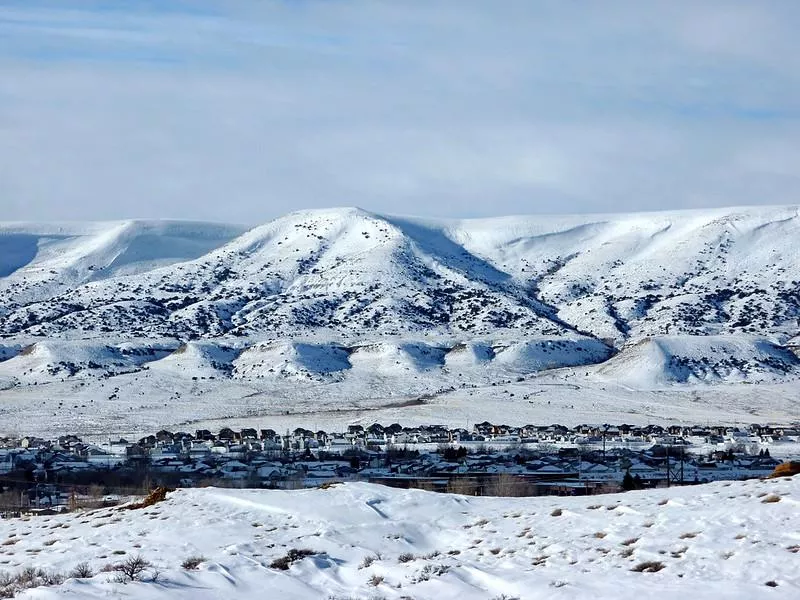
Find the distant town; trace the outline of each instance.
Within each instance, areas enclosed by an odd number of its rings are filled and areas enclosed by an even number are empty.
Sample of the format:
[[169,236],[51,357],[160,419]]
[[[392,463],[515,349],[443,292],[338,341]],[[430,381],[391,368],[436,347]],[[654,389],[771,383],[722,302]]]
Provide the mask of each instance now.
[[693,484],[724,479],[747,479],[769,475],[783,458],[800,456],[800,425],[752,425],[741,428],[720,426],[598,425],[527,425],[519,427],[482,422],[474,425],[471,430],[434,425],[407,427],[395,424],[352,425],[342,432],[312,431],[300,428],[280,433],[272,429],[222,429],[215,433],[201,428],[193,433],[163,430],[135,441],[119,439],[93,444],[71,434],[50,440],[36,437],[0,438],[0,513],[6,515],[112,504],[156,486],[179,487],[209,486],[293,489],[332,484],[340,481],[361,480],[399,487],[417,487],[438,491],[482,495],[581,495],[614,492],[626,489]]

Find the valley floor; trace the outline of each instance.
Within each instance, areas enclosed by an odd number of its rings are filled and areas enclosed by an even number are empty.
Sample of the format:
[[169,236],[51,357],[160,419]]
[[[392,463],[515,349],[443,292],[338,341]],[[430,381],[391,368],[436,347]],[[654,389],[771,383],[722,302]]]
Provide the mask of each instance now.
[[367,378],[337,382],[242,380],[196,380],[146,372],[121,375],[107,379],[67,380],[0,390],[0,435],[42,435],[77,434],[86,439],[106,440],[110,437],[137,437],[165,428],[173,430],[218,429],[224,426],[284,429],[299,427],[311,429],[340,430],[351,424],[398,423],[405,425],[437,424],[469,428],[481,421],[519,425],[530,423],[560,423],[570,426],[582,423],[677,424],[703,424],[790,423],[800,416],[800,387],[797,382],[667,385],[651,389],[637,389],[597,376],[588,368],[551,370],[519,380],[514,374],[498,373],[480,380],[475,376],[462,386],[455,377],[445,378],[441,373]]
[[[67,573],[83,561],[96,573],[103,567],[139,554],[160,571],[157,581],[151,583],[149,569],[140,583],[113,583],[113,573],[100,573],[89,579],[70,579],[58,587],[31,589],[20,597],[44,600],[63,598],[204,599],[236,598],[243,600],[268,597],[291,599],[350,598],[478,599],[599,598],[718,599],[799,598],[800,576],[797,569],[800,532],[795,524],[800,504],[800,477],[732,482],[583,498],[482,498],[393,489],[362,483],[342,484],[326,489],[290,491],[198,489],[177,491],[152,507],[135,510],[106,509],[48,517],[0,521],[0,569],[14,572],[31,565]],[[281,571],[272,562],[290,554],[293,549],[313,552]],[[196,571],[182,568],[181,563],[193,555],[203,559]]]

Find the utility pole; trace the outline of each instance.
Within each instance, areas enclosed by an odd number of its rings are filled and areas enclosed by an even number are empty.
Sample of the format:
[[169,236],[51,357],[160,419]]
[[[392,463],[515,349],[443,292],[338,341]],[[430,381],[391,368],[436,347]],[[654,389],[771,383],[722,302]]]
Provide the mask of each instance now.
[[674,442],[669,442],[666,447],[666,463],[667,487],[670,487],[672,482],[677,481],[680,485],[684,485],[684,472],[685,452],[685,448],[681,445],[679,450],[679,454],[678,458],[680,462],[680,469],[677,473],[673,473],[670,463],[670,449]]
[[603,463],[605,466],[606,462],[606,440],[607,432],[610,426],[609,424],[604,424],[603,429]]

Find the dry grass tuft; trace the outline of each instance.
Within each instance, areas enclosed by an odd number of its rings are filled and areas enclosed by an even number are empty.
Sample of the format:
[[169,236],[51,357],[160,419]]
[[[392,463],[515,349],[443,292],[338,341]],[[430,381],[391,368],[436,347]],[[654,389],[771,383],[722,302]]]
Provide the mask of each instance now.
[[636,538],[631,538],[627,539],[620,543],[624,546],[630,546],[638,542],[639,538],[635,537]]
[[787,461],[776,466],[772,474],[769,475],[769,478],[785,477],[789,477],[800,474],[800,462],[794,461]]
[[165,500],[166,500],[167,494],[173,490],[167,488],[162,486],[163,487],[158,487],[153,490],[140,502],[133,503],[122,507],[123,509],[130,510],[143,509],[154,505]]
[[665,566],[662,562],[656,561],[646,561],[636,565],[636,566],[631,569],[631,571],[638,572],[642,572],[653,573],[662,570]]

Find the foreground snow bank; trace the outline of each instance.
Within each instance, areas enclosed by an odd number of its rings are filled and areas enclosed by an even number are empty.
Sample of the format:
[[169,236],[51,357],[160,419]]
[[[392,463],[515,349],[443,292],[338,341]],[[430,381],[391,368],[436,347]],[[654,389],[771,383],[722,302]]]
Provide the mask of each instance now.
[[[798,507],[800,478],[763,481],[723,482],[703,486],[580,498],[479,498],[392,489],[368,484],[345,484],[326,489],[287,491],[201,489],[176,491],[164,502],[143,510],[105,509],[86,513],[0,522],[0,567],[13,572],[29,565],[68,572],[84,560],[97,572],[105,565],[139,554],[161,570],[157,582],[115,583],[107,572],[88,579],[69,579],[60,587],[30,590],[21,597],[46,599],[63,598],[275,598],[290,599],[349,598],[481,599],[506,598],[800,598]],[[272,566],[274,561],[304,548],[316,553],[291,563],[285,571]],[[205,558],[197,570],[181,569],[181,563],[193,556]]]

